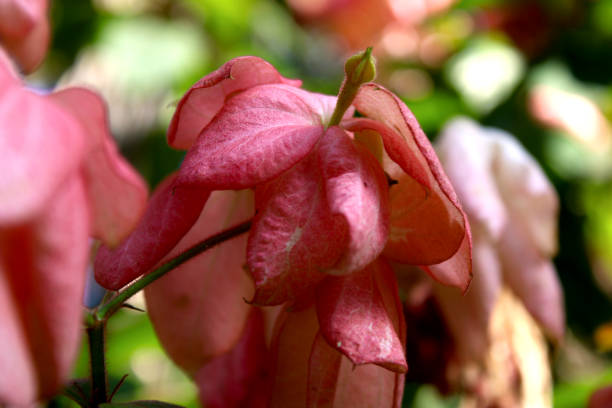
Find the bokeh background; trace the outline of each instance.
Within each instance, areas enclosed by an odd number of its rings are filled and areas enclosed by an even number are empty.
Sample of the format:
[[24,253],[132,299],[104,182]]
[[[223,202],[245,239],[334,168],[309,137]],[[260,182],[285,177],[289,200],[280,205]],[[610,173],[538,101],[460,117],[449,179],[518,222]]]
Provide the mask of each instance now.
[[[484,125],[502,128],[513,134],[539,162],[559,192],[561,202],[558,256],[554,260],[564,288],[568,328],[563,347],[551,348],[555,407],[583,407],[592,390],[612,382],[612,112],[612,0],[547,0],[517,1],[495,0],[423,0],[391,1],[392,18],[381,11],[386,0],[358,2],[375,4],[372,10],[350,11],[342,8],[351,0],[52,0],[51,5],[52,47],[41,69],[27,79],[31,86],[47,89],[68,84],[86,84],[99,90],[109,103],[112,130],[126,156],[145,177],[151,188],[179,165],[184,153],[171,150],[165,143],[165,132],[176,102],[191,84],[232,57],[255,54],[271,62],[283,75],[302,79],[306,89],[335,95],[341,82],[346,55],[372,44],[378,59],[378,81],[399,95],[415,114],[432,141],[447,121],[457,115],[467,115]],[[129,374],[114,400],[157,399],[197,407],[196,389],[165,356],[144,313],[125,309],[109,321],[107,355],[111,386]],[[460,395],[441,396],[431,385],[409,383],[403,406],[432,408],[458,406]],[[75,377],[87,376],[87,354],[84,348],[75,371]],[[59,396],[50,406],[70,406],[70,400]],[[143,308],[141,298],[130,303]]]

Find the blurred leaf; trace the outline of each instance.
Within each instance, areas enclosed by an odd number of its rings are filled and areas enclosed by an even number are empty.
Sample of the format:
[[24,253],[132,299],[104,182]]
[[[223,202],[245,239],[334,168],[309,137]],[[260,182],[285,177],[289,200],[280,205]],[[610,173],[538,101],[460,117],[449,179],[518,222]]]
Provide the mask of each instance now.
[[444,397],[440,395],[436,388],[430,385],[424,385],[417,390],[413,403],[412,408],[457,408],[460,404],[460,398],[457,396]]
[[601,33],[606,36],[612,37],[612,24],[609,23],[612,21],[612,0],[598,0],[593,6],[591,10],[591,18],[596,29]]
[[200,71],[208,59],[209,53],[201,32],[193,25],[182,21],[169,21],[151,17],[113,19],[103,26],[98,42],[97,47],[106,59],[121,72],[120,80],[133,92],[146,92],[166,88],[179,80],[186,75],[192,75],[194,71]]
[[563,179],[577,179],[581,178],[596,179],[605,179],[612,171],[612,161],[609,156],[608,152],[594,152],[588,149],[581,144],[567,137],[562,133],[558,131],[549,131],[545,133],[549,135],[544,142],[544,158],[549,166]]
[[482,114],[488,113],[509,96],[524,75],[525,67],[525,61],[519,52],[512,46],[494,38],[480,37],[470,41],[466,47],[448,61],[445,70],[447,80],[459,93],[468,105]]
[[252,15],[251,13],[254,2],[253,0],[236,0],[228,1],[206,0],[182,0],[186,5],[199,16],[201,20],[205,22],[207,31],[213,35],[220,44],[232,44],[237,42],[244,41]]

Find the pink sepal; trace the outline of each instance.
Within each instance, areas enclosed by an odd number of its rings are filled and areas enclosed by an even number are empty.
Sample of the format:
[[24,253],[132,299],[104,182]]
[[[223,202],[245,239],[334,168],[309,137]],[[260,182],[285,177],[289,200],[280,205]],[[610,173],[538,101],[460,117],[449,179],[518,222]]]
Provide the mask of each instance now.
[[99,249],[95,262],[95,272],[96,280],[107,289],[117,290],[134,279],[149,271],[176,245],[191,228],[198,218],[211,192],[205,190],[180,187],[175,185],[175,175],[171,175],[160,185],[152,196],[144,215],[134,231],[117,247],[113,249],[103,246]]
[[312,93],[287,85],[275,84],[254,87],[236,95],[227,101],[217,116],[204,130],[190,149],[182,165],[179,180],[179,184],[194,185],[209,189],[239,189],[251,187],[274,178],[294,165],[309,153],[324,133],[323,118],[332,111],[336,98]]
[[[385,168],[390,177],[399,183],[390,187],[391,216],[389,240],[385,249],[385,255],[394,260],[405,263],[425,265],[437,264],[448,259],[458,251],[469,229],[465,215],[454,191],[430,143],[413,115],[402,101],[389,91],[376,84],[366,84],[360,88],[354,102],[356,109],[367,117],[383,124],[387,129],[379,127],[385,146],[392,160]],[[457,271],[454,279],[459,287],[468,287],[472,269]],[[422,188],[427,186],[423,179],[424,169],[430,189]],[[431,226],[441,226],[432,233]],[[409,161],[418,158],[418,165]],[[367,126],[363,122],[354,126]],[[409,156],[406,147],[412,152]],[[465,265],[472,264],[466,260]]]
[[326,193],[331,213],[344,218],[348,232],[348,240],[345,252],[335,265],[325,272],[339,275],[348,274],[362,269],[376,258],[384,248],[389,232],[389,208],[387,180],[376,158],[365,148],[353,141],[344,130],[334,126],[328,129],[318,148],[319,160],[326,186]]
[[267,305],[280,304],[298,297],[322,280],[327,275],[321,271],[334,265],[346,248],[347,231],[343,216],[332,215],[328,205],[324,182],[318,163],[318,157],[313,153],[275,180],[257,188],[256,205],[258,209],[249,238],[247,252],[248,265],[256,286],[256,292],[252,303]]
[[330,345],[343,353],[356,365],[372,363],[400,373],[406,372],[407,368],[399,327],[403,314],[394,275],[389,265],[384,260],[377,260],[363,270],[347,276],[337,277],[330,276],[317,287],[317,313],[322,335]]
[[301,86],[301,81],[287,79],[281,76],[271,64],[257,57],[246,56],[232,59],[215,71],[199,80],[187,91],[178,104],[167,133],[168,144],[177,149],[186,149],[190,148],[201,132],[221,109],[229,96],[259,85],[277,83],[283,83],[297,87]]

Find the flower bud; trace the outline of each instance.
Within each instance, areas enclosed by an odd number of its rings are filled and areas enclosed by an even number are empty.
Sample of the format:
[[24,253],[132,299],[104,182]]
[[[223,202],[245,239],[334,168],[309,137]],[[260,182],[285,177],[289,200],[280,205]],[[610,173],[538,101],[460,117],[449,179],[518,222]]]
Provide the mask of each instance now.
[[368,47],[365,51],[356,54],[349,58],[345,64],[345,70],[347,81],[354,85],[360,85],[367,82],[373,81],[376,75],[375,59],[371,56],[372,47]]

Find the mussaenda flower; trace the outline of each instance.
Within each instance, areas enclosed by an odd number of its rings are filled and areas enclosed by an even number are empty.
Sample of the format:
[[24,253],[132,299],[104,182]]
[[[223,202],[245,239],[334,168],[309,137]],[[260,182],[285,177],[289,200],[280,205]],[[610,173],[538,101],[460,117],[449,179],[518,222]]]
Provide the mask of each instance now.
[[[207,208],[243,208],[244,203],[255,216],[243,250],[222,254],[226,262],[215,262],[216,250],[196,258],[173,271],[148,290],[147,297],[160,338],[179,365],[195,378],[202,367],[233,349],[254,306],[285,305],[270,339],[270,400],[283,407],[291,398],[278,396],[285,390],[299,391],[298,405],[310,398],[333,399],[342,382],[338,378],[362,378],[344,369],[344,362],[371,367],[370,362],[389,374],[389,405],[396,406],[401,398],[401,373],[407,371],[403,347],[402,312],[395,279],[387,260],[425,266],[435,280],[465,289],[471,278],[471,240],[465,216],[430,144],[411,112],[395,95],[378,85],[368,82],[374,75],[369,50],[348,60],[346,78],[338,98],[301,90],[298,81],[285,80],[269,63],[255,57],[236,58],[196,83],[180,101],[167,133],[170,146],[189,149],[178,174],[159,187],[136,231],[117,250],[101,249],[96,260],[96,277],[104,287],[118,289],[206,236],[197,229],[248,218],[248,210],[236,219]],[[188,315],[195,320],[206,352],[194,342],[196,360],[170,336],[186,336],[190,329],[178,321]],[[204,274],[219,276],[227,271],[237,278],[217,292],[215,281]],[[245,286],[238,269],[244,261],[255,288]],[[300,362],[294,374],[283,371],[292,357]],[[357,371],[376,382],[387,377],[362,369]],[[238,313],[238,319],[220,319],[226,307]],[[213,306],[203,299],[210,295],[221,303]],[[313,367],[307,364],[314,354],[321,357]],[[301,352],[288,352],[298,341]],[[225,190],[243,191],[233,198]],[[316,371],[326,363],[329,371]],[[215,340],[222,327],[227,332]],[[196,306],[206,302],[208,311]],[[195,265],[208,256],[206,264]],[[356,109],[362,116],[353,118]],[[307,394],[306,386],[315,383]],[[299,322],[312,322],[300,327]]]
[[537,163],[512,136],[501,130],[482,127],[469,119],[459,118],[450,122],[444,129],[437,143],[438,154],[466,209],[474,235],[474,263],[475,277],[467,294],[463,297],[443,287],[437,287],[436,295],[458,344],[461,357],[468,360],[479,360],[487,349],[487,334],[491,314],[503,287],[510,288],[547,335],[557,342],[562,342],[565,326],[563,292],[551,259],[557,250],[558,197],[553,187]]
[[78,350],[82,313],[81,302],[89,251],[89,237],[93,236],[112,246],[117,245],[134,227],[146,204],[146,188],[141,178],[120,156],[108,132],[105,107],[101,99],[94,93],[82,88],[69,88],[42,96],[27,90],[15,73],[6,56],[0,51],[0,175],[0,335],[0,405],[27,405],[54,394],[68,377]]

